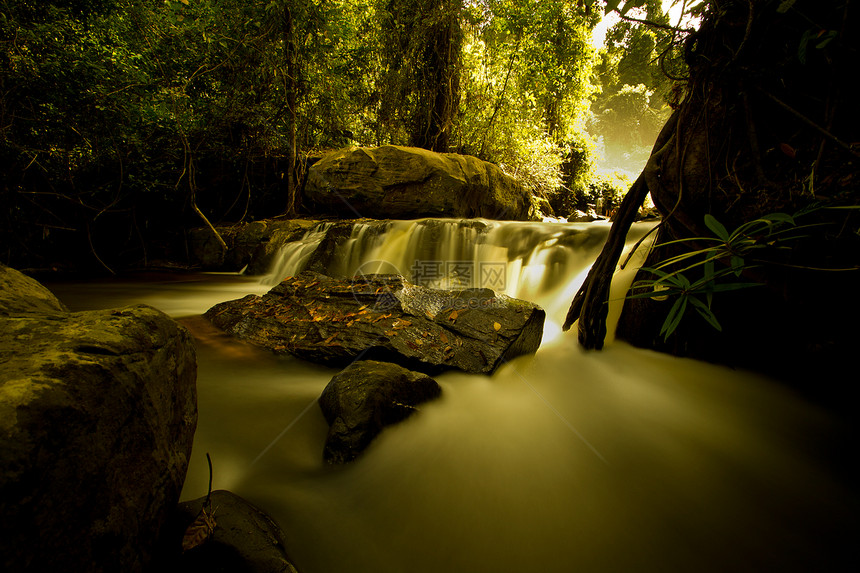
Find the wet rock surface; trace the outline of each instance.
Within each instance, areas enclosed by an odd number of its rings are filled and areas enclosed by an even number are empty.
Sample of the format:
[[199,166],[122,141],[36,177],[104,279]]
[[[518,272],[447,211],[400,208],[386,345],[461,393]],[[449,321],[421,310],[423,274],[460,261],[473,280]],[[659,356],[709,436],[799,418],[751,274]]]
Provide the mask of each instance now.
[[154,573],[297,573],[286,552],[284,534],[271,517],[249,501],[231,492],[224,490],[212,491],[209,504],[209,512],[215,525],[210,537],[197,546],[183,552],[182,543],[184,534],[200,513],[207,496],[179,504],[171,518],[162,540],[161,555],[149,570]]
[[279,250],[286,243],[299,240],[317,222],[303,219],[293,220],[264,220],[227,226],[218,226],[217,230],[226,245],[226,250],[209,227],[194,228],[190,231],[188,242],[191,263],[206,270],[238,271],[246,267],[249,274],[264,274]]
[[346,463],[354,460],[386,426],[402,421],[417,411],[417,405],[440,396],[441,389],[435,380],[422,373],[414,372],[392,363],[366,360],[355,362],[333,377],[319,398],[319,404],[330,428],[323,454],[324,460],[330,464]]
[[[4,571],[142,571],[169,512],[176,504],[185,477],[196,423],[196,356],[188,332],[160,311],[143,305],[114,310],[69,313],[47,290],[18,272],[0,265],[0,448],[0,568]],[[13,284],[29,287],[19,290],[8,288]]]
[[263,296],[251,295],[214,306],[203,315],[217,326],[238,337],[279,353],[288,353],[313,362],[343,366],[357,359],[371,359],[397,363],[407,368],[430,373],[453,368],[472,373],[491,373],[505,361],[519,355],[535,352],[540,345],[545,314],[541,308],[532,303],[496,294],[491,289],[440,290],[414,285],[398,275],[370,275],[339,280],[308,270],[280,283]]

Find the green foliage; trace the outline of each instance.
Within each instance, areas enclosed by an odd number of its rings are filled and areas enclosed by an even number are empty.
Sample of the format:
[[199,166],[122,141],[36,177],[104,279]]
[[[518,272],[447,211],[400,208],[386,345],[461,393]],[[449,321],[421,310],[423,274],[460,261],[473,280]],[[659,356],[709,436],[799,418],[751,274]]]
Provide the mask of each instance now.
[[[198,220],[188,218],[193,204],[214,221],[270,216],[284,211],[284,188],[301,182],[304,154],[351,145],[412,144],[475,155],[499,164],[543,197],[566,195],[571,203],[589,202],[607,193],[588,186],[596,148],[584,130],[595,89],[590,34],[600,16],[594,1],[434,0],[270,0],[250,3],[239,0],[15,0],[0,0],[0,194],[2,198],[2,243],[11,252],[23,251],[37,239],[78,246],[82,249],[138,252],[145,248],[150,233],[176,231]],[[628,105],[620,89],[612,106]],[[117,227],[124,231],[124,242],[114,240]]]
[[[453,141],[457,150],[495,162],[524,180],[535,192],[546,196],[554,192],[570,178],[571,152],[587,149],[580,143],[591,87],[590,79],[593,50],[590,44],[590,33],[598,19],[596,12],[587,12],[574,3],[562,0],[518,2],[497,0],[492,2],[471,4],[466,19],[466,40],[463,54],[465,70],[461,81],[462,95],[461,113]],[[572,162],[585,166],[590,161]]]
[[667,76],[679,77],[684,75],[685,69],[680,43],[684,36],[671,29],[672,25],[659,0],[637,3],[636,9],[628,2],[623,13],[655,23],[654,27],[624,19],[607,30],[604,47],[600,50],[594,69],[594,83],[597,89],[591,108],[593,114],[588,125],[588,131],[601,139],[605,164],[637,172],[648,158],[652,144],[671,111],[669,104],[674,98],[675,82]]

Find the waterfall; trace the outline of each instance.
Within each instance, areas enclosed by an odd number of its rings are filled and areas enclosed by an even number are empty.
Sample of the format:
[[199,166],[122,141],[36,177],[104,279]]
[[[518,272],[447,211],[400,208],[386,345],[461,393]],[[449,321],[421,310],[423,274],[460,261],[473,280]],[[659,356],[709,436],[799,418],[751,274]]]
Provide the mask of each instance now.
[[279,249],[268,272],[264,277],[261,282],[268,285],[275,285],[286,277],[295,275],[304,269],[309,259],[316,250],[323,238],[332,226],[331,222],[322,222],[309,229],[300,240],[289,242]]
[[[559,322],[606,240],[609,229],[609,223],[557,223],[494,221],[482,219],[423,219],[419,220],[364,221],[320,224],[309,230],[301,240],[284,246],[264,281],[274,284],[305,269],[313,259],[317,259],[314,267],[332,276],[358,276],[381,273],[401,274],[416,284],[436,288],[490,288],[497,292],[538,303],[546,310],[551,323]],[[343,225],[332,249],[321,255],[316,250],[329,233],[338,233],[338,225]],[[630,239],[635,241],[652,227],[654,223],[640,223],[633,226]]]

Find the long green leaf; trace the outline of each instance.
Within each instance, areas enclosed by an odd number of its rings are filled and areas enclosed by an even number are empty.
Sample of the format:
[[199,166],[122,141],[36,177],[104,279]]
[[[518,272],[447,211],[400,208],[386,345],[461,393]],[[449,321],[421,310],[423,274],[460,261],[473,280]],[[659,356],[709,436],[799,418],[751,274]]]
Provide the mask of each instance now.
[[763,286],[764,283],[745,282],[743,283],[727,283],[717,284],[713,286],[712,292],[716,293],[719,292],[725,292],[737,290],[741,290],[746,288],[750,288],[758,286]]
[[759,218],[762,220],[785,223],[792,225],[796,225],[795,219],[791,215],[784,213],[779,212],[765,215]]
[[705,225],[718,237],[724,241],[729,243],[729,234],[725,227],[710,214],[705,214],[704,219]]
[[686,309],[688,297],[683,296],[678,298],[671,308],[665,320],[661,329],[660,334],[664,334],[664,342],[675,331],[684,315]]
[[691,297],[690,301],[696,310],[712,327],[721,332],[722,328],[716,317],[710,308],[700,300],[694,297]]
[[737,277],[740,277],[744,269],[744,264],[745,262],[743,257],[733,255],[731,258],[731,266],[732,270]]

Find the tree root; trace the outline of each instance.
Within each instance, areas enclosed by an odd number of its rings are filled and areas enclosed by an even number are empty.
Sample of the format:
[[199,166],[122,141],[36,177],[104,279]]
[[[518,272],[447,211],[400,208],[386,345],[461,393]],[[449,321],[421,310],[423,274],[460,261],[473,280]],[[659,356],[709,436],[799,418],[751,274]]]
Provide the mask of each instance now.
[[585,349],[602,349],[605,340],[609,293],[612,278],[626,242],[627,235],[640,207],[649,193],[649,188],[659,186],[659,172],[661,158],[677,139],[676,129],[679,121],[679,113],[677,110],[669,119],[658,137],[657,142],[646,166],[623,199],[605,245],[576,295],[567,314],[563,327],[565,331],[569,330],[573,323],[578,320],[578,340]]

